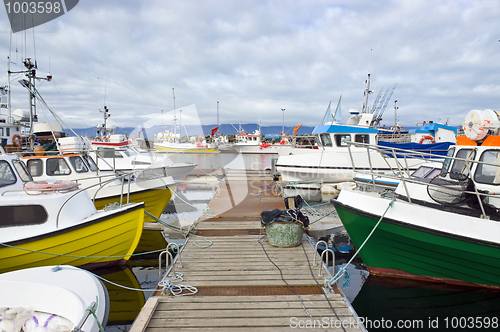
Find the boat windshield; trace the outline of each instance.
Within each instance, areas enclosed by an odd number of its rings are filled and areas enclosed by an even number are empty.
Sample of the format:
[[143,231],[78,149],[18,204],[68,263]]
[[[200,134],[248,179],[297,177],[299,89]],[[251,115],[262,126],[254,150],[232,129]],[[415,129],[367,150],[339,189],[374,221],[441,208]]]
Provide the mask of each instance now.
[[476,154],[474,149],[462,149],[456,152],[456,159],[454,160],[453,165],[450,172],[450,178],[457,180],[465,180],[469,176],[472,164]]
[[483,163],[478,163],[474,176],[474,180],[479,183],[490,184],[496,185],[500,184],[500,168],[498,167],[498,163],[500,155],[499,150],[495,150],[487,150],[482,153],[479,160],[479,161]]
[[320,134],[320,141],[324,147],[325,146],[332,147],[332,142],[330,134]]
[[9,185],[16,183],[16,177],[10,165],[7,161],[1,160],[0,161],[0,187],[6,186]]
[[88,172],[88,169],[83,160],[80,156],[72,156],[69,158],[73,167],[77,173],[81,173]]
[[447,158],[444,160],[443,165],[440,176],[445,177],[449,170],[449,168],[451,164],[452,159],[450,158],[454,155],[455,149],[455,147],[451,147],[447,152]]
[[13,164],[19,176],[23,182],[28,182],[33,181],[33,179],[24,163],[18,160],[12,160]]
[[98,168],[91,156],[87,155],[83,155],[84,160],[85,160],[90,168],[90,170],[94,172],[98,170]]

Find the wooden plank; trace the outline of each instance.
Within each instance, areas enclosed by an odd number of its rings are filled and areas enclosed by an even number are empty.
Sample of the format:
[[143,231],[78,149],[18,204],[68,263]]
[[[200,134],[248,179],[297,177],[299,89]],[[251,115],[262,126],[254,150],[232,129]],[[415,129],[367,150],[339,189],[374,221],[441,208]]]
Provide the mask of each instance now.
[[[312,320],[304,311],[304,315],[299,317],[276,317],[254,318],[250,317],[240,318],[229,318],[199,319],[184,319],[180,318],[170,319],[152,319],[149,326],[154,328],[155,327],[167,328],[168,329],[188,327],[204,328],[209,327],[231,327],[235,328],[252,326],[253,327],[287,327],[290,329],[294,321],[293,319]],[[331,324],[335,326],[335,322],[339,320],[334,317],[325,317],[329,320],[331,318],[332,322]],[[318,321],[317,326],[320,326],[322,317],[318,317]],[[348,322],[349,318],[344,317]]]
[[[303,308],[292,309],[288,308],[254,309],[242,309],[238,310],[228,309],[206,310],[178,310],[174,310],[173,308],[168,311],[156,311],[150,320],[155,324],[160,320],[183,319],[208,319],[218,319],[247,318],[269,318],[286,316],[291,317],[308,317],[308,315]],[[308,308],[306,307],[309,314],[315,317],[343,317],[352,315],[348,308],[336,308],[334,313],[330,308]]]
[[[175,332],[190,332],[194,331],[199,332],[291,332],[291,326],[283,327],[251,327],[218,327],[214,328],[210,327],[180,328],[176,328]],[[357,332],[362,331],[358,328],[353,328],[347,327],[343,329],[341,328],[333,328],[329,327],[327,330],[331,332]],[[298,326],[293,329],[311,331],[319,331],[324,332],[324,329],[320,327],[314,328],[301,328]],[[150,327],[152,328],[148,328],[148,332],[165,332],[165,329],[160,327],[156,328]]]
[[[295,295],[286,295],[264,296],[252,296],[248,295],[246,296],[231,297],[225,296],[185,296],[177,297],[169,296],[159,297],[159,302],[171,302],[182,303],[186,302],[193,303],[216,303],[229,302],[233,303],[238,302],[250,303],[259,302],[300,302],[300,299]],[[301,295],[302,301],[325,300],[325,295],[321,294],[309,294],[307,295]],[[327,298],[331,301],[342,301],[342,297],[338,294],[334,293],[326,293]]]
[[[186,310],[194,310],[192,311],[201,310],[235,309],[272,309],[276,308],[297,309],[302,309],[302,302],[282,302],[276,301],[272,302],[266,301],[262,302],[192,302],[194,303],[186,302],[179,306],[177,302],[159,302],[156,312],[173,310],[171,308]],[[327,302],[323,297],[323,300],[309,301],[303,301],[305,308],[329,308],[331,304],[334,308],[348,308],[344,301],[340,300]]]
[[150,297],[144,306],[141,310],[129,332],[144,332],[150,320],[154,313],[160,299],[156,297]]

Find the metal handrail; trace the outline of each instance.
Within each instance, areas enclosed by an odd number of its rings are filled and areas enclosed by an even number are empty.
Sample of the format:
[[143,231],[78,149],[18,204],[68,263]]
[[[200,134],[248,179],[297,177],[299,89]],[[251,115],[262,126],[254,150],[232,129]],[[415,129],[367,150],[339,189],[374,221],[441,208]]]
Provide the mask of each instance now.
[[159,263],[158,267],[159,269],[158,271],[159,279],[161,279],[161,259],[163,254],[165,254],[167,258],[166,261],[166,268],[168,272],[169,262],[170,261],[172,265],[171,270],[173,273],[174,276],[175,274],[175,262],[174,262],[172,254],[168,250],[162,251],[159,255]]
[[317,242],[315,246],[315,253],[313,261],[313,266],[316,266],[317,265],[316,261],[318,246],[320,244],[324,244],[326,250],[328,247],[328,245],[326,241],[322,240],[321,240]]
[[[327,262],[326,266],[328,266],[328,253],[331,253],[332,257],[333,265],[334,268],[335,266],[335,255],[332,249],[326,248],[322,253],[320,259],[321,265],[320,263],[318,274],[318,276],[322,276],[323,258],[326,252],[326,262]],[[326,270],[326,267],[325,268]]]

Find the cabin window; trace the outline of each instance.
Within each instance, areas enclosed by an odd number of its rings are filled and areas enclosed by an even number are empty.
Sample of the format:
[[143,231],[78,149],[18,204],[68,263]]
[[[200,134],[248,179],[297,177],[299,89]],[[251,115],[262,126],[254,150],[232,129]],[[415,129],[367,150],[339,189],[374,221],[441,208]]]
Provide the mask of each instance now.
[[48,158],[46,162],[46,171],[47,175],[51,176],[53,175],[57,176],[58,175],[67,175],[71,174],[71,170],[66,162],[63,158]]
[[420,178],[425,179],[423,178],[431,179],[435,177],[440,174],[441,169],[427,166],[420,166],[418,169],[411,174],[411,177]]
[[85,160],[90,168],[91,171],[97,171],[98,169],[98,168],[93,159],[88,155],[83,155],[84,160]]
[[331,134],[320,134],[320,140],[323,146],[333,147],[332,146],[332,141],[330,135]]
[[8,126],[6,129],[6,136],[9,137],[10,135],[10,129]]
[[16,178],[15,174],[10,165],[7,161],[0,160],[0,187],[1,187],[9,185],[16,183]]
[[3,218],[0,218],[0,227],[19,226],[33,225],[42,224],[46,222],[48,218],[47,212],[43,206],[39,205],[9,205],[5,206],[0,206],[0,214]]
[[443,164],[440,175],[441,177],[445,177],[448,172],[452,161],[451,157],[453,157],[455,150],[454,146],[453,148],[450,148],[447,152],[447,156],[444,161]]
[[24,163],[18,160],[13,160],[13,165],[22,181],[25,182],[33,181],[33,179],[29,172]]
[[335,137],[336,145],[340,147],[345,147],[347,146],[347,142],[351,142],[351,138],[350,134],[336,134]]
[[480,162],[484,162],[486,164],[478,163],[474,176],[474,180],[479,183],[490,184],[500,184],[500,169],[499,164],[500,150],[487,150],[482,153],[479,160]]
[[355,142],[360,143],[370,144],[369,143],[369,135],[367,134],[356,134],[355,137]]
[[27,163],[30,174],[35,177],[38,177],[43,175],[43,161],[39,159],[29,159]]
[[471,160],[474,160],[475,156],[475,150],[471,149],[460,149],[456,154],[454,162],[450,172],[450,178],[453,179],[463,181],[469,176],[472,164]]
[[0,136],[4,136],[4,132],[3,134],[4,130],[3,129],[5,128],[1,127],[0,128]]
[[83,160],[80,156],[73,156],[69,158],[72,165],[76,172],[79,173],[88,172],[88,169],[85,164]]

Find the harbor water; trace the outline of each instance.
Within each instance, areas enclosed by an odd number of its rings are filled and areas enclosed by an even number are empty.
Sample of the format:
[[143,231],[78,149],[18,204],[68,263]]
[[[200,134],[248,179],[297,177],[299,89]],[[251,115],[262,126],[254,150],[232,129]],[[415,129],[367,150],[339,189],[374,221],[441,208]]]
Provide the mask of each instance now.
[[[367,329],[371,331],[492,331],[500,328],[500,291],[474,287],[455,286],[441,283],[372,276],[364,268],[361,260],[358,256],[347,268],[348,275],[338,281],[339,286],[351,303]],[[126,267],[109,270],[92,271],[113,283],[105,282],[111,301],[110,316],[106,332],[125,331],[129,330],[135,318],[159,281],[158,268],[158,253],[135,257],[128,262]],[[211,155],[205,154],[181,154],[170,157],[177,162],[190,162],[198,164],[197,168],[205,170],[228,169],[250,169],[254,170],[271,169],[272,160],[278,155],[260,154],[242,155],[225,153]],[[190,202],[188,209],[176,212],[164,213],[161,219],[170,222],[180,219],[196,221],[202,214],[213,194],[212,188],[199,188],[187,188],[179,193]],[[330,261],[330,270],[332,274],[345,266],[355,252],[346,233],[341,231],[327,239],[337,247],[335,260],[335,267]],[[304,208],[312,221],[332,212],[333,205],[317,202],[308,202],[311,207]]]

